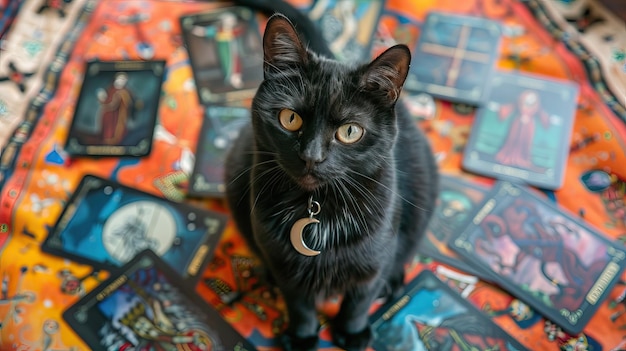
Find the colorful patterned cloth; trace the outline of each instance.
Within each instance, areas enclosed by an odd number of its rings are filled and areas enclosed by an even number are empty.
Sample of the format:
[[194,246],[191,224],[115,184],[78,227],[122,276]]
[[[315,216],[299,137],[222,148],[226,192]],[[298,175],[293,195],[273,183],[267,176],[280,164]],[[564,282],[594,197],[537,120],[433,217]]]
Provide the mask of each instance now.
[[[154,194],[226,212],[220,200],[184,200],[183,186],[188,177],[202,119],[187,52],[183,46],[178,18],[185,14],[212,10],[218,3],[135,0],[0,0],[0,188],[0,350],[83,350],[88,348],[60,317],[63,311],[107,276],[108,272],[94,273],[90,267],[42,253],[39,248],[83,174],[97,174]],[[498,69],[517,70],[574,81],[581,87],[564,187],[547,195],[612,238],[626,241],[626,100],[626,26],[591,0],[403,0],[388,0],[380,23],[375,48],[392,39],[414,46],[426,13],[434,10],[488,17],[504,24],[504,36],[500,51]],[[140,159],[69,159],[63,148],[84,75],[85,62],[92,59],[140,59],[137,48],[142,39],[154,48],[154,58],[166,60],[167,70],[160,101],[158,122],[151,156]],[[621,302],[626,292],[626,279],[617,285],[581,335],[569,336],[506,293],[482,281],[467,284],[454,271],[436,262],[417,260],[409,268],[410,278],[427,268],[468,294],[468,299],[529,348],[535,350],[596,350],[626,349],[626,304]],[[196,290],[205,300],[216,307],[231,325],[261,349],[273,349],[275,334],[285,326],[284,304],[274,290],[259,284],[253,269],[257,264],[231,222]],[[430,138],[443,171],[459,174],[463,147],[474,117],[472,108],[437,100],[434,118],[418,122]],[[601,187],[589,187],[582,176],[593,170],[604,183]],[[236,303],[227,304],[220,298],[232,290],[241,293]],[[322,331],[322,348],[331,349],[330,334],[325,327]],[[331,302],[323,307],[324,315],[335,313],[338,304]],[[139,13],[146,14],[138,24],[123,20]],[[486,183],[491,180],[475,178]]]

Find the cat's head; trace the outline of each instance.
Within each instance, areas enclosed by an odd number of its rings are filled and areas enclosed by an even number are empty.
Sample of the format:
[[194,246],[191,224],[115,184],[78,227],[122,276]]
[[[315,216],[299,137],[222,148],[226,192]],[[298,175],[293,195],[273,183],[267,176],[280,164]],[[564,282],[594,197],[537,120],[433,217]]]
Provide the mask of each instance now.
[[371,177],[382,167],[392,167],[391,155],[397,132],[394,108],[408,71],[411,58],[409,49],[402,44],[390,48],[368,64],[350,66],[336,61],[323,58],[307,50],[290,21],[282,15],[274,15],[268,21],[264,36],[264,79],[255,97],[252,110],[257,145],[263,152],[273,152],[282,169],[304,190],[312,191],[339,178],[360,176]]

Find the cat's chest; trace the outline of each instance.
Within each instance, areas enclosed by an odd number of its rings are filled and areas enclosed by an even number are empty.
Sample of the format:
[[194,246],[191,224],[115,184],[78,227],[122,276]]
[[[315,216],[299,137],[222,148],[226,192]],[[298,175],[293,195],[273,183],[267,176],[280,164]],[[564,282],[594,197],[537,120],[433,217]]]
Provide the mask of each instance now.
[[[282,279],[289,280],[295,285],[307,286],[310,290],[323,291],[341,291],[352,285],[369,280],[378,274],[389,259],[393,244],[385,232],[373,221],[369,225],[364,218],[354,219],[350,213],[318,213],[312,216],[303,211],[291,210],[262,221],[264,229],[256,241],[263,243],[268,257],[273,263]],[[295,244],[292,236],[295,229],[297,242],[302,241],[305,249]],[[306,225],[300,227],[297,223],[301,220],[306,220]],[[308,255],[317,250],[319,254]],[[375,232],[368,232],[373,229],[380,229]],[[311,217],[317,221],[310,221]]]

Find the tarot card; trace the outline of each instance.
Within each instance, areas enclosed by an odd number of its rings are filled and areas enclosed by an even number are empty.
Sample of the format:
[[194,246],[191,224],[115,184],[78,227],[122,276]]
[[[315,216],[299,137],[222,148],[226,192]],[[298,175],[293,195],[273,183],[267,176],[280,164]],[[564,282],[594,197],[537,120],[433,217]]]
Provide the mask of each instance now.
[[409,92],[425,92],[442,99],[474,105],[481,105],[487,96],[489,83],[498,53],[501,32],[500,23],[483,18],[464,16],[433,12],[428,14],[419,37],[413,57],[410,71],[404,86]]
[[370,60],[371,47],[385,3],[385,0],[315,0],[308,11],[309,18],[317,24],[325,41],[337,59],[346,62],[361,62]]
[[625,246],[609,240],[600,233],[526,188],[506,182],[498,182],[483,204],[471,216],[471,220],[452,247],[462,257],[477,264],[492,275],[492,281],[500,286],[572,335],[577,335],[582,329],[619,279],[626,262]]
[[87,63],[85,75],[64,150],[73,156],[144,156],[150,154],[156,121],[165,64],[164,61],[95,61]]
[[513,182],[521,182],[547,189],[557,189],[562,185],[577,103],[578,87],[572,83],[546,79],[525,74],[499,72],[491,79],[492,88],[488,103],[477,111],[475,119],[464,154],[463,167],[469,171]]
[[234,330],[220,315],[217,311],[188,289],[171,268],[149,249],[142,252],[134,259],[122,267],[119,274],[113,276],[93,290],[64,312],[63,317],[92,350],[243,350],[255,350],[254,346]]
[[488,189],[457,176],[442,174],[440,181],[440,189],[436,208],[425,234],[418,248],[419,253],[477,276],[484,276],[485,274],[475,268],[472,262],[468,262],[460,258],[454,251],[449,248],[449,244],[453,243],[462,230],[462,226],[469,218],[476,206],[480,205]]
[[406,294],[398,299],[379,308],[371,318],[374,337],[373,346],[376,351],[391,350],[439,350],[443,351],[460,350],[526,350],[526,348],[505,332],[479,310],[440,280],[431,271],[423,271],[405,288]]
[[202,104],[216,103],[233,100],[240,100],[252,97],[263,78],[263,56],[262,41],[258,24],[255,19],[254,12],[244,7],[232,7],[220,9],[205,13],[183,16],[180,20],[185,44],[188,52],[199,97]]
[[249,108],[243,106],[211,105],[205,109],[205,117],[199,138],[194,169],[190,180],[189,195],[196,197],[212,196],[219,197],[223,196],[225,191],[224,176],[224,164],[227,150],[238,135],[242,126],[250,121],[251,113]]
[[60,216],[55,226],[42,245],[42,251],[54,254],[103,269],[114,270],[131,260],[137,253],[148,248],[153,250],[177,271],[184,279],[195,282],[211,257],[224,229],[227,220],[224,215],[184,204],[174,202],[124,186],[118,183],[87,174],[82,180]]

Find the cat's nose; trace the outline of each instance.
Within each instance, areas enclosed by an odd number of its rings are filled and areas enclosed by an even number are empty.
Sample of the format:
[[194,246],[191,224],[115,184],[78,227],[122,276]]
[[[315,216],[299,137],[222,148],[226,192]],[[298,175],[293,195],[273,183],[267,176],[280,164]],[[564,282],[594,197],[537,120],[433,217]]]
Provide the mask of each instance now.
[[316,154],[307,154],[303,153],[299,156],[305,163],[307,171],[312,169],[317,165],[325,160],[325,156],[324,155],[320,153]]
[[308,143],[300,153],[300,158],[305,162],[307,170],[313,169],[317,164],[322,163],[326,159],[326,155],[319,140],[313,140]]

